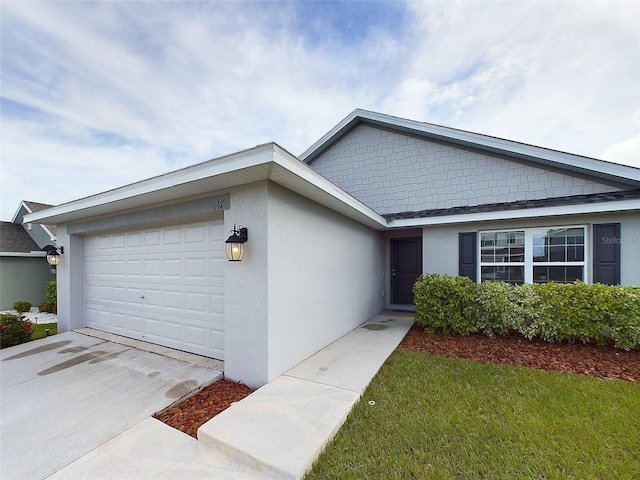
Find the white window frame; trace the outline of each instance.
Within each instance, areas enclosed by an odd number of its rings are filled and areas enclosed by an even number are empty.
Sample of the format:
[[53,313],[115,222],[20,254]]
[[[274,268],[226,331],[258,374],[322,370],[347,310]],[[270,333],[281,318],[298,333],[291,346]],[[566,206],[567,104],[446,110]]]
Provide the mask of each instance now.
[[[481,274],[482,268],[492,266],[496,267],[519,266],[524,266],[524,283],[533,283],[533,266],[581,266],[583,269],[583,277],[582,281],[586,283],[591,283],[591,245],[590,230],[587,225],[552,225],[550,226],[543,226],[484,230],[478,231],[477,250],[477,257],[478,261],[477,270],[478,283],[482,282]],[[552,229],[570,229],[573,228],[582,228],[584,232],[584,260],[580,262],[533,262],[533,238],[535,233]],[[524,232],[525,236],[524,247],[524,262],[482,262],[482,234],[505,233],[512,232]]]

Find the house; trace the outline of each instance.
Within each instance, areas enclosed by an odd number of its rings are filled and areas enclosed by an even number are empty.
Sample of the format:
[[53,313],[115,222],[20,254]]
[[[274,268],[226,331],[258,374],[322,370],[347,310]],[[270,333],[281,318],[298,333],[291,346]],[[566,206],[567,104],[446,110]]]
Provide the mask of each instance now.
[[[475,279],[501,279],[512,282],[557,281],[583,281],[640,285],[640,169],[448,128],[357,109],[298,158],[273,142],[25,216],[25,222],[57,225],[58,244],[65,248],[58,270],[58,319],[60,331],[90,327],[224,360],[226,376],[255,387],[265,384],[384,309],[412,309],[412,284],[422,272],[462,274]],[[237,224],[247,228],[246,250],[241,262],[229,262],[225,256],[225,240]]]
[[13,217],[11,223],[15,224],[22,225],[29,235],[41,250],[44,246],[51,245],[55,240],[56,236],[56,229],[55,225],[48,225],[28,223],[23,222],[24,216],[33,213],[41,211],[52,207],[52,205],[22,200]]
[[22,200],[11,222],[0,222],[0,310],[11,310],[16,300],[29,301],[34,307],[46,301],[45,284],[55,278],[44,260],[46,253],[41,247],[52,244],[55,238],[55,226],[26,223],[22,224],[24,215],[47,209],[50,205]]
[[38,246],[21,225],[3,221],[0,224],[0,311],[12,310],[15,301],[28,301],[35,305],[45,301],[45,283],[54,278],[49,272],[49,268],[44,260],[45,252],[39,250]]

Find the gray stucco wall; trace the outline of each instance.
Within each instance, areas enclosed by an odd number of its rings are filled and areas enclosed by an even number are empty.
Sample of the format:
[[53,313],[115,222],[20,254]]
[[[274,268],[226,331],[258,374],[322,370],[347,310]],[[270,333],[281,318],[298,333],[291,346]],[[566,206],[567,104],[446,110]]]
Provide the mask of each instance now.
[[269,187],[269,373],[271,380],[382,311],[384,307],[384,239],[380,233],[371,229],[270,182]]
[[563,216],[535,219],[502,221],[427,227],[423,231],[423,272],[428,273],[439,273],[453,275],[458,275],[458,233],[475,231],[573,225],[586,225],[589,241],[587,270],[591,271],[592,267],[591,259],[592,247],[590,236],[592,232],[592,225],[598,223],[621,223],[621,284],[626,285],[633,285],[640,286],[640,216],[637,212],[623,213],[615,213]]
[[259,182],[231,190],[231,208],[225,212],[225,229],[230,230],[235,222],[249,228],[244,259],[240,262],[227,262],[225,273],[225,376],[256,388],[272,380],[328,344],[384,309],[384,240],[379,233],[270,182]]
[[19,300],[29,301],[35,308],[41,303],[46,301],[45,288],[45,284],[57,277],[50,273],[50,269],[44,257],[24,257],[0,256],[0,310],[8,310],[13,309],[13,303]]
[[513,161],[465,150],[364,125],[359,125],[336,144],[311,163],[311,167],[379,213],[383,214],[465,206],[617,191],[616,187]]

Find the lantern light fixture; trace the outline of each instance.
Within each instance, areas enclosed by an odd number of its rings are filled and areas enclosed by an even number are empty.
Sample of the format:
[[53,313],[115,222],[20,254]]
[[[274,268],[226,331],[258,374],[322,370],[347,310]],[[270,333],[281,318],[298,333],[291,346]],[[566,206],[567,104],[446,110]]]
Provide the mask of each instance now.
[[60,264],[61,256],[64,252],[64,247],[60,246],[61,247],[47,246],[50,247],[47,251],[46,258],[47,263],[51,266],[51,272],[55,274],[56,268]]
[[248,238],[248,232],[247,228],[241,226],[237,227],[235,223],[232,231],[231,229],[232,234],[225,242],[225,247],[226,255],[229,261],[237,262],[241,261],[244,253],[244,244]]

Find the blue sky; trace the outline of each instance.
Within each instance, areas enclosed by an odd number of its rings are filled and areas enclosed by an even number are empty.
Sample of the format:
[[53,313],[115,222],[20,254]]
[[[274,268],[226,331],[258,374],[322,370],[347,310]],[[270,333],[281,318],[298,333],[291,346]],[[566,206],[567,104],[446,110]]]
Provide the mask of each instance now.
[[1,220],[10,220],[21,199],[59,204],[273,140],[298,155],[357,107],[640,167],[640,2],[507,2],[472,1],[428,2],[55,2],[0,2],[1,40]]

